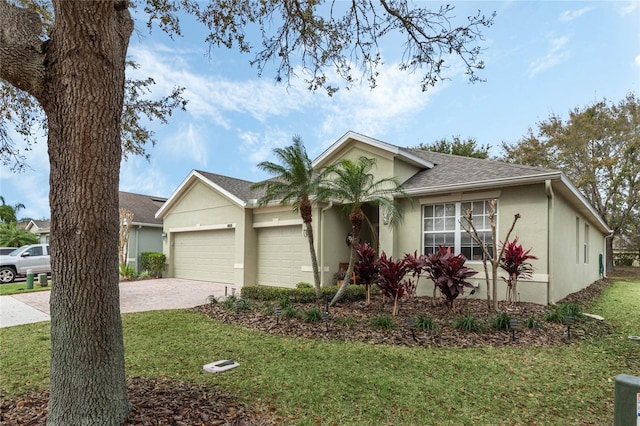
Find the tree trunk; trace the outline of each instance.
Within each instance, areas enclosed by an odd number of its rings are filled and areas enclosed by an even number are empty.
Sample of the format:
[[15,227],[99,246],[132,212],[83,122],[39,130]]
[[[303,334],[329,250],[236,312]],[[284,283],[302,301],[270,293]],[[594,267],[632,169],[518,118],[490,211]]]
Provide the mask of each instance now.
[[121,156],[120,121],[123,104],[126,50],[133,25],[125,2],[54,1],[56,22],[49,42],[43,106],[48,120],[48,148],[51,167],[50,184],[52,270],[51,319],[51,362],[48,425],[121,425],[126,418],[130,408],[126,393],[123,338],[119,301],[118,264],[118,188]]
[[356,248],[359,243],[359,234],[360,228],[356,229],[356,227],[352,227],[352,231],[353,237],[350,250],[350,259],[348,267],[345,273],[345,277],[342,284],[331,301],[329,305],[333,306],[341,299],[347,287],[351,280],[353,275],[354,267],[357,257],[357,253]]
[[319,268],[316,254],[314,244],[314,237],[312,223],[310,222],[305,222],[309,246],[312,265],[313,274],[314,282],[314,286],[317,300],[322,300],[322,293],[320,285],[320,279]]
[[605,256],[606,262],[606,271],[607,273],[615,270],[614,264],[613,253],[613,242],[615,234],[614,232],[614,235],[605,238],[606,250]]

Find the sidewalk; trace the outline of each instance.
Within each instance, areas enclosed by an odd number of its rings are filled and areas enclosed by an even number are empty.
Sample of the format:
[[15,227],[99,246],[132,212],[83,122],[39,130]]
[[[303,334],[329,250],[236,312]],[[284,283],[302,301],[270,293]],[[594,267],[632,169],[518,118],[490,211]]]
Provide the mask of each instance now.
[[[227,293],[231,295],[231,289],[234,285],[172,278],[124,282],[120,282],[120,301],[122,313],[139,312],[157,310],[190,308],[208,303],[208,296],[223,297],[227,286]],[[49,291],[41,291],[7,296],[0,296],[0,328],[50,320]]]

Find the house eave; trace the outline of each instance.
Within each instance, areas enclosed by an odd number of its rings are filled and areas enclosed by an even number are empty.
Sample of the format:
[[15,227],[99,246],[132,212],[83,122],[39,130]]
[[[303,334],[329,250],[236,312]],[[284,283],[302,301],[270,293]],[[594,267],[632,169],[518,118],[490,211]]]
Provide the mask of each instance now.
[[163,218],[166,213],[171,209],[184,190],[190,185],[197,180],[199,180],[208,186],[222,194],[240,207],[243,208],[247,207],[247,203],[225,189],[210,180],[197,171],[193,169],[190,174],[183,181],[162,206],[155,214],[155,218]]
[[542,182],[548,179],[553,180],[561,180],[561,172],[553,172],[551,173],[545,173],[515,178],[511,177],[472,182],[460,183],[410,189],[405,189],[405,193],[410,196],[427,195],[449,192],[471,191],[490,188],[516,186],[533,183]]
[[348,131],[315,159],[312,163],[314,169],[320,166],[335,152],[339,149],[349,140],[358,141],[374,147],[389,153],[395,158],[400,158],[408,163],[421,168],[434,168],[434,163],[421,158],[399,147],[352,131]]

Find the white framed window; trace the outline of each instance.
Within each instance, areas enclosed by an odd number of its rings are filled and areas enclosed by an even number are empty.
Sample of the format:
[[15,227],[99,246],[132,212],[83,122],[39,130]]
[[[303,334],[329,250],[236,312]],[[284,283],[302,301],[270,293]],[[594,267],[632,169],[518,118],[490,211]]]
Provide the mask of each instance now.
[[[469,201],[433,204],[423,205],[423,225],[422,254],[431,254],[438,250],[438,246],[442,245],[453,248],[454,252],[463,254],[468,260],[479,261],[484,257],[482,249],[463,228],[461,221],[465,224],[463,217],[467,210],[471,210],[473,223],[481,240],[488,247],[491,254],[493,253],[491,230],[489,218],[490,207],[489,200],[481,200],[477,201]],[[497,206],[495,216],[497,223]]]
[[588,247],[589,243],[589,225],[585,223],[584,228],[584,233],[583,254],[583,261],[585,264],[588,263],[589,255]]
[[576,254],[575,252],[576,260],[576,264],[580,264],[580,221],[579,217],[576,217],[575,237],[576,241]]

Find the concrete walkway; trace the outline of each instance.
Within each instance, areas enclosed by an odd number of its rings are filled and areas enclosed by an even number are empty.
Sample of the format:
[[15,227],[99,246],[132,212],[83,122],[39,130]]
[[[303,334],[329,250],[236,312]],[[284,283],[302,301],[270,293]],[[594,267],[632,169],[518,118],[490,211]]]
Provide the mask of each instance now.
[[[171,278],[160,279],[125,282],[120,282],[120,292],[121,312],[126,313],[158,310],[190,308],[208,303],[208,296],[223,297],[227,286],[227,294],[231,294],[233,285]],[[0,328],[50,320],[49,291],[41,291],[7,296],[0,296]]]

